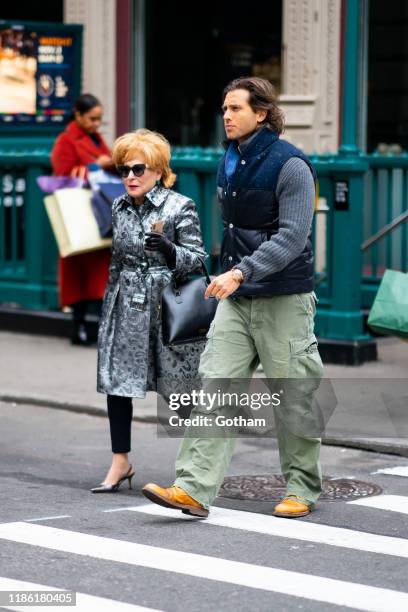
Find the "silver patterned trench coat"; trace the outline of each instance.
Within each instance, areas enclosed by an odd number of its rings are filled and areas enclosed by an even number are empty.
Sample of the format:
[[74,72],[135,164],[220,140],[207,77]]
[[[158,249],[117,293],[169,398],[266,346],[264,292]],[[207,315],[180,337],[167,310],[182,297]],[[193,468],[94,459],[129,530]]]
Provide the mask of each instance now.
[[165,347],[162,342],[160,305],[162,289],[171,281],[172,275],[162,254],[144,249],[144,235],[156,221],[164,221],[163,232],[176,246],[175,274],[182,277],[200,268],[200,263],[206,256],[203,246],[199,220],[194,202],[185,196],[160,186],[155,186],[146,196],[143,204],[135,205],[127,194],[116,200],[112,206],[113,228],[112,258],[99,329],[97,390],[102,393],[127,397],[144,398],[147,391],[157,391],[157,383],[167,379],[183,383],[197,377],[200,355],[204,348],[204,342],[198,342],[175,347]]

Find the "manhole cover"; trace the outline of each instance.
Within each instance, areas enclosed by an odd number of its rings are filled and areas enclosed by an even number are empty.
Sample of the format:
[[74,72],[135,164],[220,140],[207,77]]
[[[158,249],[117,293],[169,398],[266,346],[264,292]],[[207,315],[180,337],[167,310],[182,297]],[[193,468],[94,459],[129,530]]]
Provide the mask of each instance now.
[[[286,487],[284,479],[282,475],[245,475],[226,477],[218,495],[225,498],[259,501],[278,501],[284,496]],[[378,495],[382,493],[382,489],[378,485],[361,481],[349,479],[338,479],[327,477],[323,477],[323,492],[319,499],[328,501],[347,500],[370,496]]]

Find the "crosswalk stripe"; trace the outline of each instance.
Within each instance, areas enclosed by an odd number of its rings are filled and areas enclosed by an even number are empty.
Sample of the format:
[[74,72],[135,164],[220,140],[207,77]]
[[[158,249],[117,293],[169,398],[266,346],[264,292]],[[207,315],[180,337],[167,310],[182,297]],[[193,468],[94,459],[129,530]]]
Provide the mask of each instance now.
[[44,521],[55,520],[65,518],[71,518],[71,516],[69,515],[56,515],[58,516],[38,517],[30,519],[24,519],[24,522],[29,522]]
[[[98,610],[98,612],[160,612],[149,608],[95,596],[92,596],[84,593],[76,592],[76,604],[74,607],[75,612],[88,612],[91,610]],[[66,589],[62,589],[42,584],[0,577],[0,592],[4,598],[3,591],[39,591],[66,592]],[[31,604],[27,608],[27,604],[23,606],[6,604],[1,601],[1,609],[26,612],[28,610],[35,611],[60,612],[64,604],[55,605],[38,606]],[[71,606],[65,606],[70,610]]]
[[379,509],[392,511],[401,513],[408,514],[408,496],[390,495],[382,495],[380,496],[368,497],[355,500],[347,503],[354,505],[359,505]]
[[408,477],[408,466],[395,466],[395,467],[376,470],[375,472],[372,472],[372,474],[384,474],[400,476],[404,477]]
[[[205,521],[200,521],[199,525],[213,525],[259,533],[280,537],[288,538],[324,544],[356,550],[408,558],[408,540],[401,538],[380,535],[308,522],[288,520],[272,516],[221,508],[213,507],[209,516]],[[157,516],[177,518],[181,520],[193,520],[182,513],[156,505],[149,504],[140,506],[130,507],[126,510]]]
[[210,556],[151,546],[50,527],[33,523],[14,522],[0,525],[0,538],[15,542],[121,563],[170,572],[288,595],[349,607],[370,612],[400,612],[408,607],[408,593],[350,582],[296,572],[218,558]]

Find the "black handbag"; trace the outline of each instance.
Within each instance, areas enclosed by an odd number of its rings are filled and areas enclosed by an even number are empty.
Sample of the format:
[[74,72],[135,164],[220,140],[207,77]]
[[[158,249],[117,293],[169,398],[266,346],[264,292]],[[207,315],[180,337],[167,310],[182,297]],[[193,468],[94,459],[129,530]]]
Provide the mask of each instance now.
[[215,298],[204,299],[204,293],[211,280],[204,262],[201,262],[204,276],[191,280],[179,282],[175,276],[169,285],[164,288],[162,295],[162,322],[163,344],[169,346],[204,340],[214,317],[218,303]]

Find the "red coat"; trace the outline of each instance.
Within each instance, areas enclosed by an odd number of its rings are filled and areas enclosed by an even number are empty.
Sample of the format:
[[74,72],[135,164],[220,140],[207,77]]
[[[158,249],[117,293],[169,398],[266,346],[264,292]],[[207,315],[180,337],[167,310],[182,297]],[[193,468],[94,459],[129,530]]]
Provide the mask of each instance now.
[[[109,248],[92,252],[59,259],[58,274],[59,278],[60,300],[61,306],[67,306],[83,300],[103,299],[107,279],[111,253]],[[54,174],[60,176],[78,175],[78,168],[93,162],[101,155],[112,155],[102,137],[98,134],[99,145],[95,143],[87,133],[80,128],[76,121],[72,121],[58,137],[51,153],[51,161]]]

